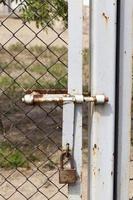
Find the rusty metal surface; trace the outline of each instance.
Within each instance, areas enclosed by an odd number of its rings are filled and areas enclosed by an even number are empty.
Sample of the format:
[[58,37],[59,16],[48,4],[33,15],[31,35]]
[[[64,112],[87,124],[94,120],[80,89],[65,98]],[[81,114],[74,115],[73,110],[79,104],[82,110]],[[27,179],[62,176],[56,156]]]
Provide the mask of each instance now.
[[[59,177],[59,183],[62,184],[72,184],[76,183],[77,179],[77,174],[76,170],[74,166],[74,161],[72,156],[69,152],[65,151],[64,153],[63,151],[60,157],[60,162]],[[63,165],[65,165],[64,161],[66,157],[67,158],[69,163],[70,163],[69,169],[67,166],[67,168]]]
[[[33,89],[35,90],[27,89],[29,90],[24,90],[25,94],[31,94],[35,92],[37,94],[69,94],[67,89]],[[83,95],[86,96],[90,96],[90,92],[87,91],[83,91]]]
[[60,169],[59,172],[59,183],[62,184],[74,184],[75,183],[77,179],[76,170],[74,169]]
[[37,94],[67,94],[68,93],[67,89],[37,89],[33,90],[29,89],[31,90],[26,90],[25,93],[27,94],[31,94],[35,92]]
[[104,104],[109,102],[109,97],[108,97],[104,95],[88,96],[78,95],[62,94],[46,94],[40,93],[35,90],[31,92],[33,93],[26,94],[22,99],[22,102],[32,105],[33,104],[38,104],[48,102],[64,103],[68,103],[72,102],[76,103],[81,104],[85,102],[92,102],[96,104]]

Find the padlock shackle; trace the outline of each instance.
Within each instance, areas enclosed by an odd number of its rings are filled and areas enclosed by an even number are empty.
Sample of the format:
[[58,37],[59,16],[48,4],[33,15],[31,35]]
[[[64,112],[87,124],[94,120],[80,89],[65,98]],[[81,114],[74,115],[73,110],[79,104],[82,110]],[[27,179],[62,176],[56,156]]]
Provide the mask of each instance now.
[[[64,169],[64,162],[63,162],[65,157],[69,158],[70,163],[71,165],[71,169],[74,169],[75,168],[74,165],[73,159],[71,154],[67,152],[62,152],[60,158],[60,168],[63,169]],[[68,157],[68,155],[69,155],[69,156]]]

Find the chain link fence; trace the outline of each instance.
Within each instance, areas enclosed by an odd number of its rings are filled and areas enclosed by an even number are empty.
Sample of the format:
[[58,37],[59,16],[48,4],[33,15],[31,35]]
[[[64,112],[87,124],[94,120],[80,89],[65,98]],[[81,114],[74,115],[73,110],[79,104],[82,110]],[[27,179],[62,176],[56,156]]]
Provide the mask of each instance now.
[[[52,104],[33,106],[24,105],[21,100],[26,90],[43,89],[58,89],[56,90],[66,89],[67,85],[67,28],[62,25],[61,21],[57,21],[57,15],[51,17],[44,25],[37,28],[35,22],[31,21],[30,23],[24,20],[19,11],[22,7],[23,1],[19,2],[14,10],[5,0],[4,5],[10,12],[9,12],[8,16],[0,18],[0,101],[0,200],[16,200],[21,199],[32,200],[36,199],[40,200],[44,199],[45,200],[67,199],[67,186],[59,184],[58,179],[59,156],[61,151],[62,129],[62,105]],[[57,8],[49,1],[44,1],[50,12],[51,12]],[[38,10],[33,11],[41,18],[38,14]]]

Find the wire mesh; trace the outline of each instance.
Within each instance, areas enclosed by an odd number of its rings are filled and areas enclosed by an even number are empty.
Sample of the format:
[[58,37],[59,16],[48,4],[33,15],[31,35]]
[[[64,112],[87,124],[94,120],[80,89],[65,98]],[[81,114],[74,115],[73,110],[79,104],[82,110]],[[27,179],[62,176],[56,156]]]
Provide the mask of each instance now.
[[[20,101],[26,89],[61,89],[66,88],[67,84],[67,28],[60,22],[56,13],[50,16],[49,21],[37,28],[35,22],[31,21],[30,23],[24,20],[19,10],[26,1],[19,1],[16,7],[12,8],[12,3],[9,1],[4,1],[4,9],[7,9],[8,15],[0,18],[0,41],[1,39],[0,48],[0,132],[0,200],[16,200],[21,199],[32,200],[36,199],[40,200],[44,199],[45,200],[67,199],[67,189],[65,185],[60,185],[58,181],[59,154],[61,150],[62,115],[62,106],[57,104],[30,106],[25,105]],[[51,3],[54,1],[44,1],[38,9],[34,11],[40,20],[39,10],[45,3],[48,7],[48,12],[52,12],[57,8]],[[58,23],[56,22],[58,18]]]

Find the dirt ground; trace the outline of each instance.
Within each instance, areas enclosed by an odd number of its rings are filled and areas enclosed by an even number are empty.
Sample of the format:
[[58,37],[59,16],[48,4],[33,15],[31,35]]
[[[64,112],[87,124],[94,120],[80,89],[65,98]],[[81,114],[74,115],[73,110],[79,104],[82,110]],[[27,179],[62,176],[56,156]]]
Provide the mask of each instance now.
[[[8,179],[11,184],[10,184],[7,182],[0,187],[1,195],[2,195],[6,198],[7,198],[11,195],[13,196],[12,197],[8,199],[12,200],[16,200],[20,199],[21,200],[25,199],[25,197],[29,198],[29,196],[31,200],[44,200],[50,198],[52,198],[52,200],[59,200],[57,199],[66,200],[67,198],[67,186],[59,185],[58,180],[58,173],[55,171],[50,171],[46,173],[46,175],[45,177],[42,173],[38,172],[34,174],[31,178],[30,177],[28,182],[25,177],[17,171]],[[83,174],[83,180],[85,180],[84,184],[83,185],[83,200],[86,200],[87,198],[87,183],[86,181],[87,171],[85,166],[83,169],[84,173]],[[24,171],[23,169],[23,173],[28,177],[29,177],[32,172],[30,171]],[[5,177],[9,175],[9,173],[13,173],[10,171],[6,171],[8,172],[3,171],[2,173]],[[56,174],[49,180],[47,180],[46,176],[51,177],[51,174]],[[4,181],[1,177],[0,182],[1,183]],[[0,196],[0,200],[3,200],[2,196],[1,198]],[[15,186],[17,188],[17,192],[15,188]],[[14,187],[11,185],[12,183],[14,186]],[[30,183],[34,183],[34,185],[32,184]],[[14,193],[15,191],[15,194],[11,194]],[[20,168],[21,172],[22,172],[22,171]],[[53,180],[54,184],[52,182]],[[59,187],[60,189],[60,190],[58,189]],[[23,195],[20,194],[22,193]],[[37,189],[38,187],[38,191]],[[46,199],[45,197],[46,195]]]

